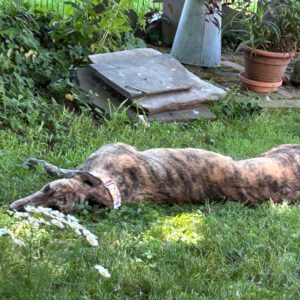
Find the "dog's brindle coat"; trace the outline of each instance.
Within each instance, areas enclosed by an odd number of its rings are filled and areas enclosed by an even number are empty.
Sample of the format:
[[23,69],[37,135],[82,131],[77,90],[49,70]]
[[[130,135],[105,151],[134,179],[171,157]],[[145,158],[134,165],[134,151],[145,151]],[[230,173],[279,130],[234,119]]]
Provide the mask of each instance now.
[[115,182],[121,193],[122,203],[150,200],[155,202],[176,203],[202,203],[205,199],[218,200],[230,200],[253,204],[257,204],[270,199],[275,202],[281,202],[285,200],[292,203],[300,199],[300,145],[283,145],[252,159],[236,161],[229,157],[201,149],[152,149],[140,152],[128,145],[119,143],[104,146],[91,155],[77,170],[70,178],[59,179],[48,184],[35,194],[15,202],[10,206],[16,210],[21,210],[28,204],[35,206],[42,205],[56,208],[64,212],[70,212],[76,205],[85,201],[89,201],[112,208],[113,202],[111,195],[101,180],[104,176],[110,178]]

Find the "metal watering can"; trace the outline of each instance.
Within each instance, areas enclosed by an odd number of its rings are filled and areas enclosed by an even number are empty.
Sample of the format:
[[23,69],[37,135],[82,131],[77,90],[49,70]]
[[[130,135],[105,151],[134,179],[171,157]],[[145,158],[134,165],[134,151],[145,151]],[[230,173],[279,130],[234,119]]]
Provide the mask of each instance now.
[[[171,52],[171,55],[184,64],[209,67],[216,67],[220,66],[221,60],[221,17],[216,13],[208,18],[207,11],[206,0],[186,0],[183,9],[176,34]],[[218,20],[219,26],[216,26],[212,21],[214,17]],[[219,8],[221,9],[221,1],[218,1]]]

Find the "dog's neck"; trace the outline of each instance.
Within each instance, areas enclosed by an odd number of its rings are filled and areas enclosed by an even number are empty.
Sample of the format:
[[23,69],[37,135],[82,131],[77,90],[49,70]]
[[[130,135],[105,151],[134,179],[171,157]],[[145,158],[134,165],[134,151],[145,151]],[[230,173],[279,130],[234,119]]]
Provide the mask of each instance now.
[[106,176],[105,177],[101,177],[102,182],[109,192],[113,201],[113,208],[116,209],[120,207],[122,203],[122,200],[121,195],[119,189],[117,185],[110,177]]
[[90,173],[97,177],[101,180],[104,186],[109,194],[111,198],[112,202],[111,208],[115,209],[119,208],[122,204],[122,199],[120,191],[117,184],[115,180],[113,180],[110,176],[105,173],[101,172],[92,172]]

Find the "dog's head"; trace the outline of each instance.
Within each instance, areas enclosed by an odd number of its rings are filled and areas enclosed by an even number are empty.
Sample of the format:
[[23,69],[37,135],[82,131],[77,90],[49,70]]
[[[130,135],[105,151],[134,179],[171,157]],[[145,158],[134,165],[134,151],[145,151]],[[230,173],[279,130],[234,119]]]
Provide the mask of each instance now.
[[65,213],[71,212],[77,204],[81,204],[85,201],[95,204],[103,205],[110,208],[113,208],[113,201],[109,192],[99,177],[94,174],[86,172],[80,172],[72,175],[67,178],[57,180],[49,183],[40,190],[29,196],[16,201],[11,204],[11,209],[18,211],[24,211],[24,208],[28,205],[35,206],[33,207],[41,206],[53,208]]

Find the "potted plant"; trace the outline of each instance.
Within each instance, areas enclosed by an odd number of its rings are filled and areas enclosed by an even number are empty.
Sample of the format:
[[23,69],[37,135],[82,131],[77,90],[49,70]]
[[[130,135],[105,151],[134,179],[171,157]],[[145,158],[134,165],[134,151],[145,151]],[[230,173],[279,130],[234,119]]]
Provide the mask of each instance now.
[[[260,1],[256,9],[249,9],[250,5],[249,3],[241,11],[243,16],[236,20],[242,27],[238,30],[241,41],[239,49],[243,49],[245,66],[245,72],[239,75],[243,84],[251,90],[265,92],[277,90],[282,82],[282,78],[287,66],[297,50],[297,44],[300,37],[299,29],[300,27],[300,0],[274,0],[272,1]],[[258,84],[256,89],[256,83]]]

